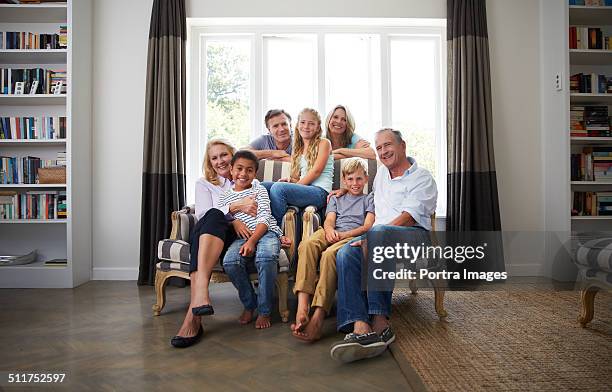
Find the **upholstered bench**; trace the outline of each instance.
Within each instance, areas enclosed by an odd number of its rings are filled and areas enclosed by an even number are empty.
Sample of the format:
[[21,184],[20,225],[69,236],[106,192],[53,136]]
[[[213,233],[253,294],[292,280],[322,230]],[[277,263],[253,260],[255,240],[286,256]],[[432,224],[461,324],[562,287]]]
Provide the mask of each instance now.
[[575,256],[575,262],[579,271],[579,278],[578,282],[581,289],[581,313],[578,320],[583,328],[594,318],[594,302],[596,293],[601,289],[608,290],[612,290],[612,237],[602,237],[581,241],[577,248]]

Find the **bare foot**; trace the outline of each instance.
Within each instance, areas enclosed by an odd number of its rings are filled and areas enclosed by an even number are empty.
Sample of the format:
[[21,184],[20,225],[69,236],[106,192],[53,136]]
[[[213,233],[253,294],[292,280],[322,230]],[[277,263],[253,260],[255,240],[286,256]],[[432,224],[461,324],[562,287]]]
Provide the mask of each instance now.
[[271,320],[270,316],[258,315],[258,316],[255,323],[255,328],[258,329],[263,329],[271,327]]
[[190,308],[184,321],[182,325],[177,334],[178,336],[185,337],[191,337],[196,336],[200,328],[201,322],[201,318],[198,316],[193,316],[191,312],[191,308]]
[[361,321],[357,320],[359,321],[355,321],[353,329],[353,333],[354,333],[358,335],[364,334],[372,332],[372,328],[370,326],[367,322]]
[[389,326],[389,322],[385,316],[379,315],[375,315],[372,321],[372,330],[377,333],[379,334],[383,331]]
[[253,315],[254,311],[252,310],[244,309],[244,310],[238,320],[240,324],[245,325],[249,323],[253,320]]
[[302,309],[298,308],[296,315],[296,320],[295,324],[290,325],[293,332],[301,332],[309,322],[308,311],[308,309]]
[[323,331],[321,331],[325,315],[323,309],[317,307],[313,315],[313,316],[305,327],[304,330],[297,333],[294,332],[294,336],[299,339],[308,342],[314,342],[320,339]]

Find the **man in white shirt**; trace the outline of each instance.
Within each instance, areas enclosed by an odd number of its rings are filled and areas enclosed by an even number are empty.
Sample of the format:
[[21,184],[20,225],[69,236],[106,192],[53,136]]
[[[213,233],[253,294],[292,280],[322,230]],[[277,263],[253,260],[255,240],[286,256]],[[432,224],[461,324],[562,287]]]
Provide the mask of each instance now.
[[[417,245],[427,239],[427,231],[431,230],[431,216],[435,211],[437,199],[437,189],[433,177],[426,169],[419,167],[414,159],[406,156],[406,144],[399,131],[387,128],[376,132],[375,145],[378,157],[384,166],[379,168],[374,181],[374,199],[376,219],[372,230],[379,231],[402,230],[407,242],[413,240]],[[337,326],[339,331],[348,333],[343,341],[334,344],[331,349],[332,357],[343,362],[349,362],[379,355],[396,339],[388,321],[391,311],[391,301],[392,291],[362,291],[362,263],[363,253],[361,247],[363,236],[348,243],[338,251],[336,264],[338,275],[338,295]]]

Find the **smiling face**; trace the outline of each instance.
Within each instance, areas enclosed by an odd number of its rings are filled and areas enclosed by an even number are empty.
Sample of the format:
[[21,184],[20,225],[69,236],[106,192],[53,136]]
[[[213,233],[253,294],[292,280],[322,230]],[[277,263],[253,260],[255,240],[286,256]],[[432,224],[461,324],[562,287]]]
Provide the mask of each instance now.
[[238,158],[231,167],[231,172],[235,185],[235,191],[241,191],[250,188],[253,180],[255,178],[257,169],[256,168],[256,163],[249,159],[243,158]]
[[301,137],[305,140],[310,140],[315,138],[320,130],[320,123],[316,116],[307,111],[300,114],[298,121],[298,131]]
[[347,129],[347,116],[345,110],[341,108],[337,108],[333,113],[327,125],[328,131],[329,133],[337,135],[341,135],[345,133]]
[[376,151],[380,161],[390,170],[392,170],[400,165],[406,158],[406,146],[405,142],[398,142],[394,134],[390,131],[385,130],[376,134],[375,143]]
[[363,190],[368,180],[367,176],[361,168],[360,168],[351,173],[345,174],[343,179],[345,187],[351,195],[357,196],[363,194]]
[[277,144],[282,144],[290,142],[291,134],[290,130],[291,126],[290,121],[284,114],[279,114],[279,115],[269,118],[267,125],[269,131],[276,143]]
[[230,176],[230,162],[232,158],[232,154],[230,150],[225,145],[221,144],[215,144],[210,147],[209,152],[209,160],[212,167],[217,174],[222,177],[229,178]]

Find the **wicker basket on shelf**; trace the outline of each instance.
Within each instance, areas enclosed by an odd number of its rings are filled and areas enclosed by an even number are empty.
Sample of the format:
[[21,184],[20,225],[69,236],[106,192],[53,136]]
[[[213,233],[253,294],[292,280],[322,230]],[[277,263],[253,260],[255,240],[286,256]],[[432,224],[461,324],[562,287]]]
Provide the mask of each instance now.
[[40,184],[66,184],[66,166],[60,166],[56,167],[38,168],[38,178]]

